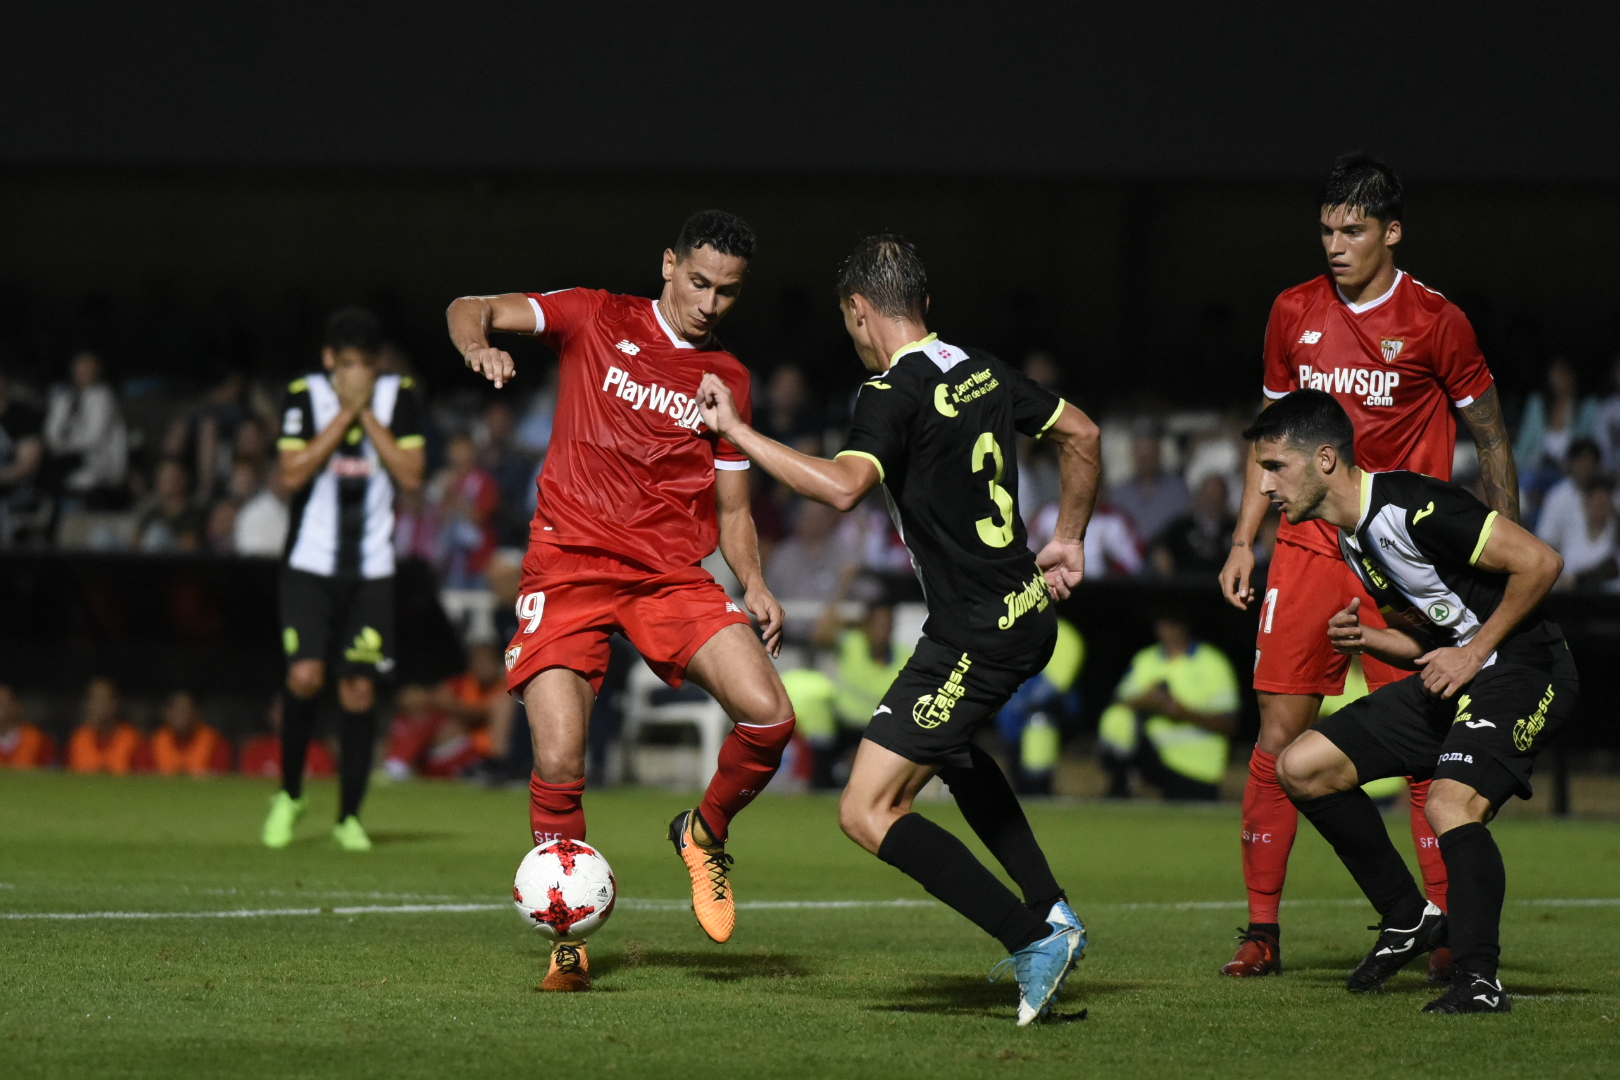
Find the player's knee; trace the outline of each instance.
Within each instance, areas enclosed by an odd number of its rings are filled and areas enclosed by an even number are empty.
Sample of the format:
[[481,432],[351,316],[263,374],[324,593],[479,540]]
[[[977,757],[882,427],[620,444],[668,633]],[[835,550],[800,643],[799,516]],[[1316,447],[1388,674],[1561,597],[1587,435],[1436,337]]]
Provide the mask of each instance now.
[[544,748],[536,747],[534,771],[545,784],[571,784],[583,779],[585,773],[583,749],[548,747]]
[[847,837],[865,849],[875,854],[881,844],[884,830],[878,831],[877,816],[871,808],[852,798],[847,788],[840,801],[839,814],[840,827]]
[[297,697],[307,699],[316,696],[324,686],[324,663],[319,660],[301,660],[289,666],[286,682],[287,689]]
[[372,679],[364,676],[343,678],[339,683],[338,694],[341,707],[347,712],[366,712],[374,707],[376,699],[375,685]]
[[1309,755],[1291,745],[1276,760],[1276,773],[1278,782],[1286,794],[1295,799],[1317,798],[1330,793],[1330,788],[1325,785],[1321,769],[1311,760]]
[[1463,825],[1488,820],[1490,803],[1468,785],[1448,780],[1437,780],[1431,785],[1424,810],[1430,826],[1437,836]]

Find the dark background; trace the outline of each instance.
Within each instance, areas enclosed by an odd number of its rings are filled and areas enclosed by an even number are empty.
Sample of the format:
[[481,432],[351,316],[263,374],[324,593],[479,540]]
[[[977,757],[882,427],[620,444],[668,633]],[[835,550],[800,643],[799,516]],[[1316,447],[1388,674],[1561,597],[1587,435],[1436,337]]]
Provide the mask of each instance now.
[[1011,355],[1045,345],[1067,364],[1071,393],[1093,409],[1136,402],[1247,403],[1255,398],[1260,337],[1271,297],[1321,269],[1314,229],[1313,187],[1336,152],[1365,145],[1388,155],[1411,189],[1402,264],[1469,311],[1510,399],[1534,386],[1547,355],[1567,352],[1597,386],[1620,339],[1620,115],[1613,6],[1194,4],[979,6],[906,2],[877,5],[286,4],[256,8],[195,3],[38,5],[7,13],[0,65],[0,357],[42,378],[77,344],[102,347],[121,378],[163,372],[203,385],[229,365],[276,376],[308,365],[321,314],[342,301],[375,303],[435,389],[458,384],[439,313],[455,294],[582,284],[651,292],[659,255],[689,211],[714,204],[742,212],[761,232],[761,255],[725,340],[757,369],[796,359],[826,388],[857,376],[830,300],[835,263],[862,232],[888,227],[913,235],[932,266],[937,322],[945,334]]

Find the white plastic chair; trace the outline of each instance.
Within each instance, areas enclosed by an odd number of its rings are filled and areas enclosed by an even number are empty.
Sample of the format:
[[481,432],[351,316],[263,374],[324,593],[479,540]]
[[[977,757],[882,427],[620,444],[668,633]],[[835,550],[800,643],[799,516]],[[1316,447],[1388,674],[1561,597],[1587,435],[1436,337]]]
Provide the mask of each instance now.
[[635,782],[632,751],[643,728],[666,725],[691,726],[698,731],[700,743],[698,766],[694,787],[705,788],[717,769],[720,746],[733,724],[716,700],[706,694],[700,699],[654,704],[653,694],[666,686],[645,664],[637,662],[627,676],[623,699],[623,722],[621,734],[627,780]]

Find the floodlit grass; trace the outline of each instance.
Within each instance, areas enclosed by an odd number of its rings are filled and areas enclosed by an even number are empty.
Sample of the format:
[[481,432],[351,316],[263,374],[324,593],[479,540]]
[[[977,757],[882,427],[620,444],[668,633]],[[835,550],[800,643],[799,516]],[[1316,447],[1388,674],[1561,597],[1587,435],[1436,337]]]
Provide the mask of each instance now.
[[[1512,1016],[1436,1017],[1418,1013],[1432,993],[1416,969],[1367,999],[1346,994],[1341,979],[1369,945],[1371,913],[1325,845],[1303,825],[1284,911],[1286,976],[1242,983],[1217,977],[1244,911],[1208,903],[1241,901],[1235,807],[1033,806],[1031,817],[1094,942],[1061,1007],[1089,1017],[1017,1030],[1012,984],[985,981],[999,947],[943,907],[743,911],[731,945],[710,945],[688,912],[622,908],[590,945],[598,991],[586,996],[539,995],[545,944],[508,911],[289,915],[223,919],[0,921],[0,1072],[7,1076],[447,1077],[942,1077],[994,1075],[1085,1077],[1600,1077],[1620,1073],[1620,906],[1533,904],[1536,899],[1620,898],[1620,825],[1595,821],[1505,820],[1496,826],[1510,873],[1503,980],[1516,997]],[[193,782],[0,774],[0,910],[11,912],[174,912],[503,902],[525,845],[525,795],[446,784],[376,789],[365,814],[377,846],[369,855],[343,855],[326,841],[336,792],[316,785],[300,842],[280,853],[256,845],[268,785],[258,781]],[[733,844],[740,901],[926,898],[916,885],[842,838],[830,798],[765,798],[737,822]],[[624,898],[677,899],[685,873],[664,839],[665,822],[691,799],[646,791],[590,795],[591,838],[613,862]],[[948,802],[924,811],[966,836]]]

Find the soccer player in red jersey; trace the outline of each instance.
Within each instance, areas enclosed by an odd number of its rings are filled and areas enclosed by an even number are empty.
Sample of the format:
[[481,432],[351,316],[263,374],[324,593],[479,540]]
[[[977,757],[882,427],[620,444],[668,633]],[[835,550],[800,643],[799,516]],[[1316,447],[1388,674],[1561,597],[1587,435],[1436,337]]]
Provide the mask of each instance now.
[[[1466,316],[1446,298],[1396,268],[1393,249],[1402,237],[1403,194],[1399,179],[1387,165],[1364,153],[1338,159],[1317,199],[1328,273],[1282,293],[1273,304],[1265,337],[1263,387],[1267,405],[1297,389],[1321,389],[1334,395],[1354,422],[1358,460],[1369,471],[1408,470],[1450,479],[1459,411],[1477,444],[1484,497],[1489,507],[1517,521],[1518,481],[1495,384]],[[1260,604],[1254,679],[1262,724],[1243,801],[1242,849],[1251,920],[1223,974],[1241,977],[1280,973],[1279,905],[1298,814],[1276,780],[1276,756],[1316,721],[1323,695],[1342,694],[1349,658],[1334,651],[1327,636],[1328,621],[1358,595],[1365,624],[1382,625],[1373,602],[1342,560],[1334,530],[1313,521],[1294,525],[1284,519]],[[1251,460],[1232,548],[1219,580],[1227,601],[1245,610],[1257,597],[1249,581],[1255,565],[1252,544],[1269,504],[1259,488],[1259,469]],[[1445,909],[1446,872],[1437,841],[1424,816],[1427,782],[1412,785],[1411,825],[1429,899]],[[1364,655],[1363,669],[1372,690],[1410,675]],[[1449,979],[1449,950],[1439,950],[1431,959],[1431,979]]]
[[[525,703],[535,746],[530,812],[534,841],[586,838],[583,797],[588,718],[607,671],[610,633],[623,631],[655,672],[674,687],[689,677],[716,697],[736,725],[721,748],[719,766],[701,803],[671,822],[671,838],[688,869],[698,921],[713,940],[728,941],[736,918],[725,848],[731,820],[771,781],[795,726],[791,705],[765,649],[778,650],[783,610],[765,585],[750,508],[746,456],[703,426],[697,396],[704,374],[714,373],[735,393],[745,416],[752,415],[748,370],[716,341],[714,332],[739,295],[755,247],[754,232],[738,217],[718,210],[694,214],[663,258],[664,289],[657,300],[584,289],[457,299],[447,311],[450,334],[468,366],[501,387],[515,376],[512,357],[488,344],[489,331],[535,334],[560,354],[560,386],[553,434],[543,470],[518,605],[519,628],[504,657],[509,689]],[[589,989],[583,943],[560,943],[542,989]],[[739,607],[700,565],[717,545],[746,591]],[[765,647],[750,625],[750,612],[759,618]]]

